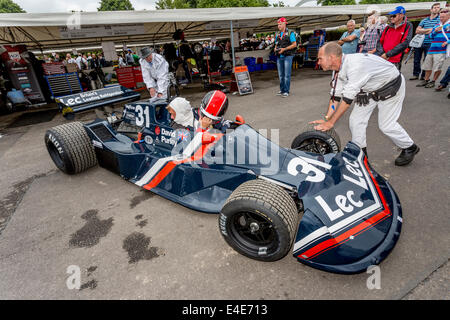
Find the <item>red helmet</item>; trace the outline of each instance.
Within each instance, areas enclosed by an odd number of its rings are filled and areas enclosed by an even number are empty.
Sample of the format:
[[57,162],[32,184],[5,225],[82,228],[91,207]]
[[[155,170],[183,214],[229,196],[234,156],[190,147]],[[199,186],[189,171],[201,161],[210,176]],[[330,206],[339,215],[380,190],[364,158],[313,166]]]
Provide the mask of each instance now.
[[223,117],[228,107],[228,101],[227,97],[223,92],[218,90],[214,90],[207,93],[204,97],[201,103],[200,108],[201,113],[205,116],[213,120],[220,121]]

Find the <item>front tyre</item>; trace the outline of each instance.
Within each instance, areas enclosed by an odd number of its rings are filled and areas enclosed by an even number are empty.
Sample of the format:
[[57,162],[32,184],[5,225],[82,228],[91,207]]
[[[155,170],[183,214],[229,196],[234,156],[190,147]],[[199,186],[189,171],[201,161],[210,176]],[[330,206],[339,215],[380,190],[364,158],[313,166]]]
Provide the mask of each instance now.
[[281,259],[289,252],[295,236],[298,218],[297,208],[292,198],[283,188],[264,180],[258,179],[242,183],[230,196],[223,207],[219,219],[219,225],[221,233],[226,242],[236,251],[252,259],[263,261],[275,261]]
[[299,150],[319,154],[338,153],[341,149],[341,144],[340,139],[336,132],[333,128],[325,132],[319,130],[313,129],[317,124],[308,124],[304,131],[296,137],[293,141],[291,145],[291,149]]
[[84,171],[97,164],[97,158],[90,139],[85,130],[81,122],[73,122],[54,127],[46,131],[44,141],[50,156],[57,167],[62,171],[68,174],[75,174]]

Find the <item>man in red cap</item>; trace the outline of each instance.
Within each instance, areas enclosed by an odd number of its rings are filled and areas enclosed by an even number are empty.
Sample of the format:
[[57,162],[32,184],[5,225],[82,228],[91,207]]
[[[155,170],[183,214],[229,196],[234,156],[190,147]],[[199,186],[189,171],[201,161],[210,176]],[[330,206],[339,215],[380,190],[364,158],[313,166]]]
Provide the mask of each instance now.
[[291,31],[286,27],[287,23],[286,19],[283,17],[278,20],[278,27],[279,31],[276,35],[274,52],[278,55],[277,63],[277,67],[280,81],[280,91],[276,94],[284,97],[288,97],[289,95],[292,64],[295,51],[295,49],[297,46],[295,33]]

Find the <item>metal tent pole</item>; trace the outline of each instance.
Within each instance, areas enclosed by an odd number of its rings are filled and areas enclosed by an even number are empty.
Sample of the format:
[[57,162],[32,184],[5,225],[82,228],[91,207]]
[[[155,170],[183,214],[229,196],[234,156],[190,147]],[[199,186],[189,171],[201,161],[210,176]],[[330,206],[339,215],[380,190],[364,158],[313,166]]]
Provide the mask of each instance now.
[[234,40],[233,23],[231,19],[230,21],[231,38],[232,57],[233,63],[233,71],[234,73],[235,65],[235,59],[234,44]]

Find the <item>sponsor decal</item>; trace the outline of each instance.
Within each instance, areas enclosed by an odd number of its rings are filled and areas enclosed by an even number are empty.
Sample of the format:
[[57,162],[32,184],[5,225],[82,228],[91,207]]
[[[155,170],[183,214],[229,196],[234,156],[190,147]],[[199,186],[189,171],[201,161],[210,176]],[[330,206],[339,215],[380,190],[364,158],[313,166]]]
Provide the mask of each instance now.
[[148,136],[145,136],[144,140],[146,144],[153,144],[154,140],[153,139],[150,135],[146,135]]
[[63,150],[61,146],[55,137],[51,134],[50,133],[48,137],[49,139],[58,151],[59,154],[62,155],[64,154]]
[[[392,214],[380,189],[368,166],[367,159],[364,159],[364,165],[362,162],[363,153],[361,152],[356,162],[343,157],[346,166],[342,177],[353,185],[352,189],[346,190],[335,196],[333,203],[328,203],[320,196],[316,196],[315,199],[331,222],[338,220],[333,224],[327,227],[325,226],[316,230],[294,244],[294,252],[299,258],[310,260],[325,252],[353,239],[360,234],[368,230],[392,215]],[[358,199],[353,195],[361,193],[361,189],[368,191],[372,194],[373,199],[368,199],[369,206],[365,205],[364,199]],[[320,242],[320,239],[331,234],[333,238]],[[302,250],[315,242],[317,244],[310,249]]]
[[266,255],[267,255],[267,247],[260,247],[258,250],[258,254],[259,256]]
[[327,141],[329,144],[331,148],[333,153],[337,153],[339,152],[339,148],[336,142],[330,137]]
[[123,92],[119,86],[107,88],[81,93],[64,98],[60,98],[61,102],[68,106],[72,106],[80,104],[85,103],[111,98],[117,96],[123,95]]
[[96,140],[92,140],[93,146],[98,148],[103,149],[103,147],[102,143]]
[[223,235],[228,236],[226,229],[226,225],[227,217],[222,214],[220,214],[219,224],[220,230]]

